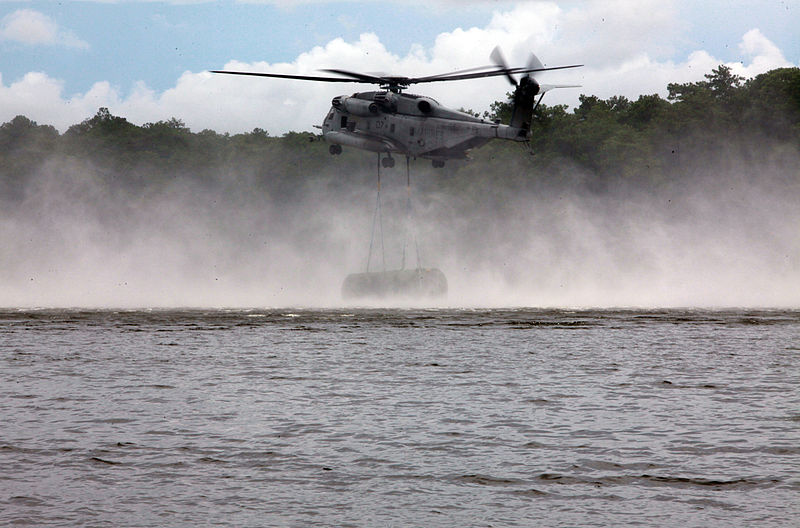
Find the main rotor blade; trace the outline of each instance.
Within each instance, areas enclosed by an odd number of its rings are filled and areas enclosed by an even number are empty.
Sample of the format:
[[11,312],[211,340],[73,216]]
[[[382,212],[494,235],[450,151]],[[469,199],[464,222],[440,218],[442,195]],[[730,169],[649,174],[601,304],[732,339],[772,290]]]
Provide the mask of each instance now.
[[323,69],[322,71],[344,75],[361,82],[379,84],[383,84],[395,79],[397,79],[390,76],[378,76],[337,69]]
[[211,73],[276,78],[329,82],[347,82],[386,85],[398,85],[407,86],[411,84],[475,79],[505,75],[531,73],[580,67],[584,65],[570,65],[566,66],[532,68],[527,67],[517,68],[502,68],[484,71],[488,67],[479,67],[442,74],[416,78],[393,76],[386,76],[382,77],[336,69],[329,69],[323,70],[333,73],[337,73],[345,77],[339,77],[316,76],[272,73],[251,72],[220,70],[212,70]]
[[540,84],[539,94],[542,94],[546,92],[554,89],[563,88],[569,88],[582,87],[582,85],[562,85],[544,84]]
[[334,77],[312,76],[286,74],[249,72],[218,70],[212,70],[211,73],[264,77],[279,78],[293,79],[317,81],[328,82],[352,82],[373,83],[377,81],[360,80],[355,78]]
[[486,66],[483,66],[454,71],[442,74],[439,74],[423,77],[414,78],[418,81],[416,82],[431,82],[443,77],[459,74],[474,72],[490,69],[496,69],[496,66],[490,65]]
[[406,81],[410,84],[418,83],[463,80],[490,77],[511,74],[514,73],[528,73],[557,70],[580,67],[584,65],[570,65],[563,66],[540,68],[513,68],[505,70],[504,69],[473,73],[444,75],[433,78],[428,77],[420,78],[410,78]]

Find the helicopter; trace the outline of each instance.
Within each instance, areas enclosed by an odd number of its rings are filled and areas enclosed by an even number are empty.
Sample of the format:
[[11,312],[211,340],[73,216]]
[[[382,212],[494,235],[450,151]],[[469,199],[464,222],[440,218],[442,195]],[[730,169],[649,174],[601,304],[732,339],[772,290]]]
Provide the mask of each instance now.
[[[391,154],[401,154],[407,157],[431,159],[434,168],[444,167],[446,160],[467,159],[469,150],[479,147],[496,138],[529,144],[531,119],[534,111],[547,91],[556,88],[575,87],[579,85],[554,85],[540,84],[536,79],[536,73],[579,67],[583,65],[545,67],[533,53],[526,67],[508,67],[500,48],[496,47],[489,56],[494,65],[422,77],[411,77],[360,73],[339,69],[327,69],[321,70],[338,76],[320,76],[217,70],[211,73],[328,82],[346,82],[378,85],[379,90],[337,96],[332,99],[331,106],[320,127],[322,138],[329,143],[329,152],[333,155],[341,155],[343,145],[387,155],[380,160],[384,168],[394,167],[395,161]],[[512,98],[512,116],[509,126],[481,118],[462,111],[447,108],[431,97],[405,93],[411,85],[418,84],[484,78],[504,75],[514,87]],[[514,75],[522,75],[518,81]]]

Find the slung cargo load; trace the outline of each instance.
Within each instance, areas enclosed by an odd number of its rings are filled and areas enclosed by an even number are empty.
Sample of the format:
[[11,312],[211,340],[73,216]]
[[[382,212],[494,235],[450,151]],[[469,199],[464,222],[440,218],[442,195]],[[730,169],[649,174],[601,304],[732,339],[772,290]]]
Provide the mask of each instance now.
[[418,268],[406,270],[393,270],[381,272],[370,272],[350,274],[346,278],[342,287],[342,295],[344,299],[372,299],[403,298],[412,299],[444,297],[447,293],[447,281],[443,272],[435,268]]

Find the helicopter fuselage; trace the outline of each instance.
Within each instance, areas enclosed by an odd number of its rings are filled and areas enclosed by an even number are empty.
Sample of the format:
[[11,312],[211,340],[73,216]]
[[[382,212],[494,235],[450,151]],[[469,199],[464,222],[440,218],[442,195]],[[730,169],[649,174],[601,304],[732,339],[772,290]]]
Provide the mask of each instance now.
[[[325,69],[330,75],[319,75],[217,70],[211,73],[337,83],[343,82],[379,85],[380,91],[359,92],[349,96],[338,96],[333,98],[331,107],[320,128],[332,154],[341,154],[343,145],[389,155],[381,158],[382,166],[389,167],[395,163],[391,153],[431,159],[435,167],[442,167],[446,159],[465,159],[470,149],[480,146],[495,138],[523,142],[528,142],[533,115],[545,92],[554,88],[572,87],[577,85],[542,85],[534,78],[538,72],[580,67],[580,65],[545,67],[535,55],[531,54],[527,67],[509,68],[499,48],[495,47],[490,56],[495,67],[485,66],[441,74],[418,77],[360,73],[339,69]],[[509,125],[488,121],[464,112],[446,108],[430,97],[403,93],[411,84],[477,79],[504,76],[515,87],[512,97],[512,113]]]
[[434,160],[434,164],[440,166],[448,159],[465,159],[470,149],[484,145],[491,139],[498,138],[524,142],[528,140],[527,129],[508,126],[479,118],[464,112],[446,108],[430,97],[387,91],[358,92],[350,96],[338,96],[333,99],[331,108],[324,119],[321,127],[323,139],[332,145],[330,150],[333,155],[341,152],[342,145],[390,155],[394,153]]

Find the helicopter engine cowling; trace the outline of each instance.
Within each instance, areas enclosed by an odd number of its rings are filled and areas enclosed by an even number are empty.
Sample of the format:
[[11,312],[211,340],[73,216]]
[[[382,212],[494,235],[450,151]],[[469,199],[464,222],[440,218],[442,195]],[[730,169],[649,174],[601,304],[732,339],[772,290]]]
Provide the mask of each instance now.
[[341,103],[345,111],[356,116],[367,117],[371,117],[377,115],[379,112],[379,106],[374,102],[353,97],[347,97],[342,99]]
[[424,99],[421,99],[417,104],[417,109],[418,107],[419,111],[426,115],[431,113],[433,109],[431,104],[428,100]]

